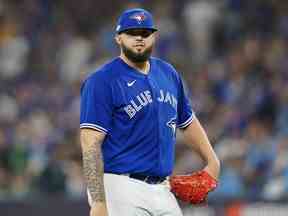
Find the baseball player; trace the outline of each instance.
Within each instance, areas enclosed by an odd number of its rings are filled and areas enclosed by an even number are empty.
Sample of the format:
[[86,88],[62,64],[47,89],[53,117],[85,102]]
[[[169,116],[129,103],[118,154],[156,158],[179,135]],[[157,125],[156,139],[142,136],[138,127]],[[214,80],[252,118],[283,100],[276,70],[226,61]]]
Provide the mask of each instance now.
[[168,178],[172,173],[173,169],[176,132],[177,128],[182,129],[187,143],[199,153],[207,164],[204,169],[217,180],[219,172],[219,162],[212,148],[204,131],[196,117],[185,95],[182,81],[177,71],[169,63],[151,56],[155,40],[157,29],[154,25],[152,15],[144,9],[136,8],[124,11],[119,18],[116,28],[115,39],[121,50],[120,56],[115,58],[98,69],[85,80],[81,89],[81,111],[80,124],[84,174],[87,182],[89,203],[91,207],[90,216],[171,216],[181,216],[182,214],[174,195],[170,191]]

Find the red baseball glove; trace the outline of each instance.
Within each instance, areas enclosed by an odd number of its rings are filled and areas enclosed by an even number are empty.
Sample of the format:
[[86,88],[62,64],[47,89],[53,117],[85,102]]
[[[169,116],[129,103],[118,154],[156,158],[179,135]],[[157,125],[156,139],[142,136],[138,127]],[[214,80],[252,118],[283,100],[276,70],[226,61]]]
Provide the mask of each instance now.
[[209,192],[213,190],[217,187],[217,180],[216,180],[205,171],[203,170],[201,171],[195,172],[189,175],[177,175],[170,177],[169,181],[170,181],[171,190],[175,195],[178,198],[182,201],[191,203],[192,204],[199,204],[205,201]]

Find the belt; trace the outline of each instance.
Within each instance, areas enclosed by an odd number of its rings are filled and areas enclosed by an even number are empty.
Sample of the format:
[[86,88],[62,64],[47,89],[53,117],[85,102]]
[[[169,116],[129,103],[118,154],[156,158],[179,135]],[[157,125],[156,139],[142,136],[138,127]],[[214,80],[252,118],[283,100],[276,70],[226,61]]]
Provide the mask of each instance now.
[[161,183],[167,179],[166,177],[154,176],[149,176],[138,174],[129,174],[128,176],[131,178],[135,179],[140,180],[149,184],[159,184]]

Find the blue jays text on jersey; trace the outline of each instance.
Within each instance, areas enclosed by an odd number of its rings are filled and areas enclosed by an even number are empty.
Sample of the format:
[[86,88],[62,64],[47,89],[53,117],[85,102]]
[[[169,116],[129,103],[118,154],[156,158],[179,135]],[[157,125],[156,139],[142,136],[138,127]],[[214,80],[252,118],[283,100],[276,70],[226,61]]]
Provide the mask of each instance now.
[[[148,90],[147,90],[143,92],[136,96],[136,100],[131,100],[129,105],[125,106],[124,109],[131,119],[132,118],[133,118],[137,112],[138,112],[144,107],[150,103],[154,102],[151,96],[151,92]],[[174,95],[169,92],[164,93],[164,92],[161,88],[160,92],[160,96],[157,99],[159,102],[168,103],[177,111],[177,100]]]
[[102,146],[102,150],[104,161],[104,171],[108,173],[123,174],[140,173],[144,175],[157,176],[167,176],[171,174],[173,169],[176,127],[183,128],[187,126],[192,122],[194,115],[193,111],[184,92],[183,84],[179,75],[171,65],[157,58],[149,58],[150,68],[148,75],[142,73],[131,67],[119,57],[106,64],[86,79],[81,89],[81,101],[80,128],[90,128],[107,133]]

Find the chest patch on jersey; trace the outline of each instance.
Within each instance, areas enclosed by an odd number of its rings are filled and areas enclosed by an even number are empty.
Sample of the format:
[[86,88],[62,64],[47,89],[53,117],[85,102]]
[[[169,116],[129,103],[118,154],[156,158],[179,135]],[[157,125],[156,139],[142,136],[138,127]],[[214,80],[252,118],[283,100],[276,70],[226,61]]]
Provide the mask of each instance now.
[[[124,108],[125,111],[131,119],[142,109],[146,106],[151,103],[153,103],[152,95],[150,91],[149,90],[145,90],[136,96],[134,99],[130,100],[130,103],[126,106]],[[165,91],[161,89],[157,98],[158,101],[162,103],[167,103],[172,106],[176,111],[177,109],[177,100],[173,94],[172,94],[168,91],[165,92]]]

